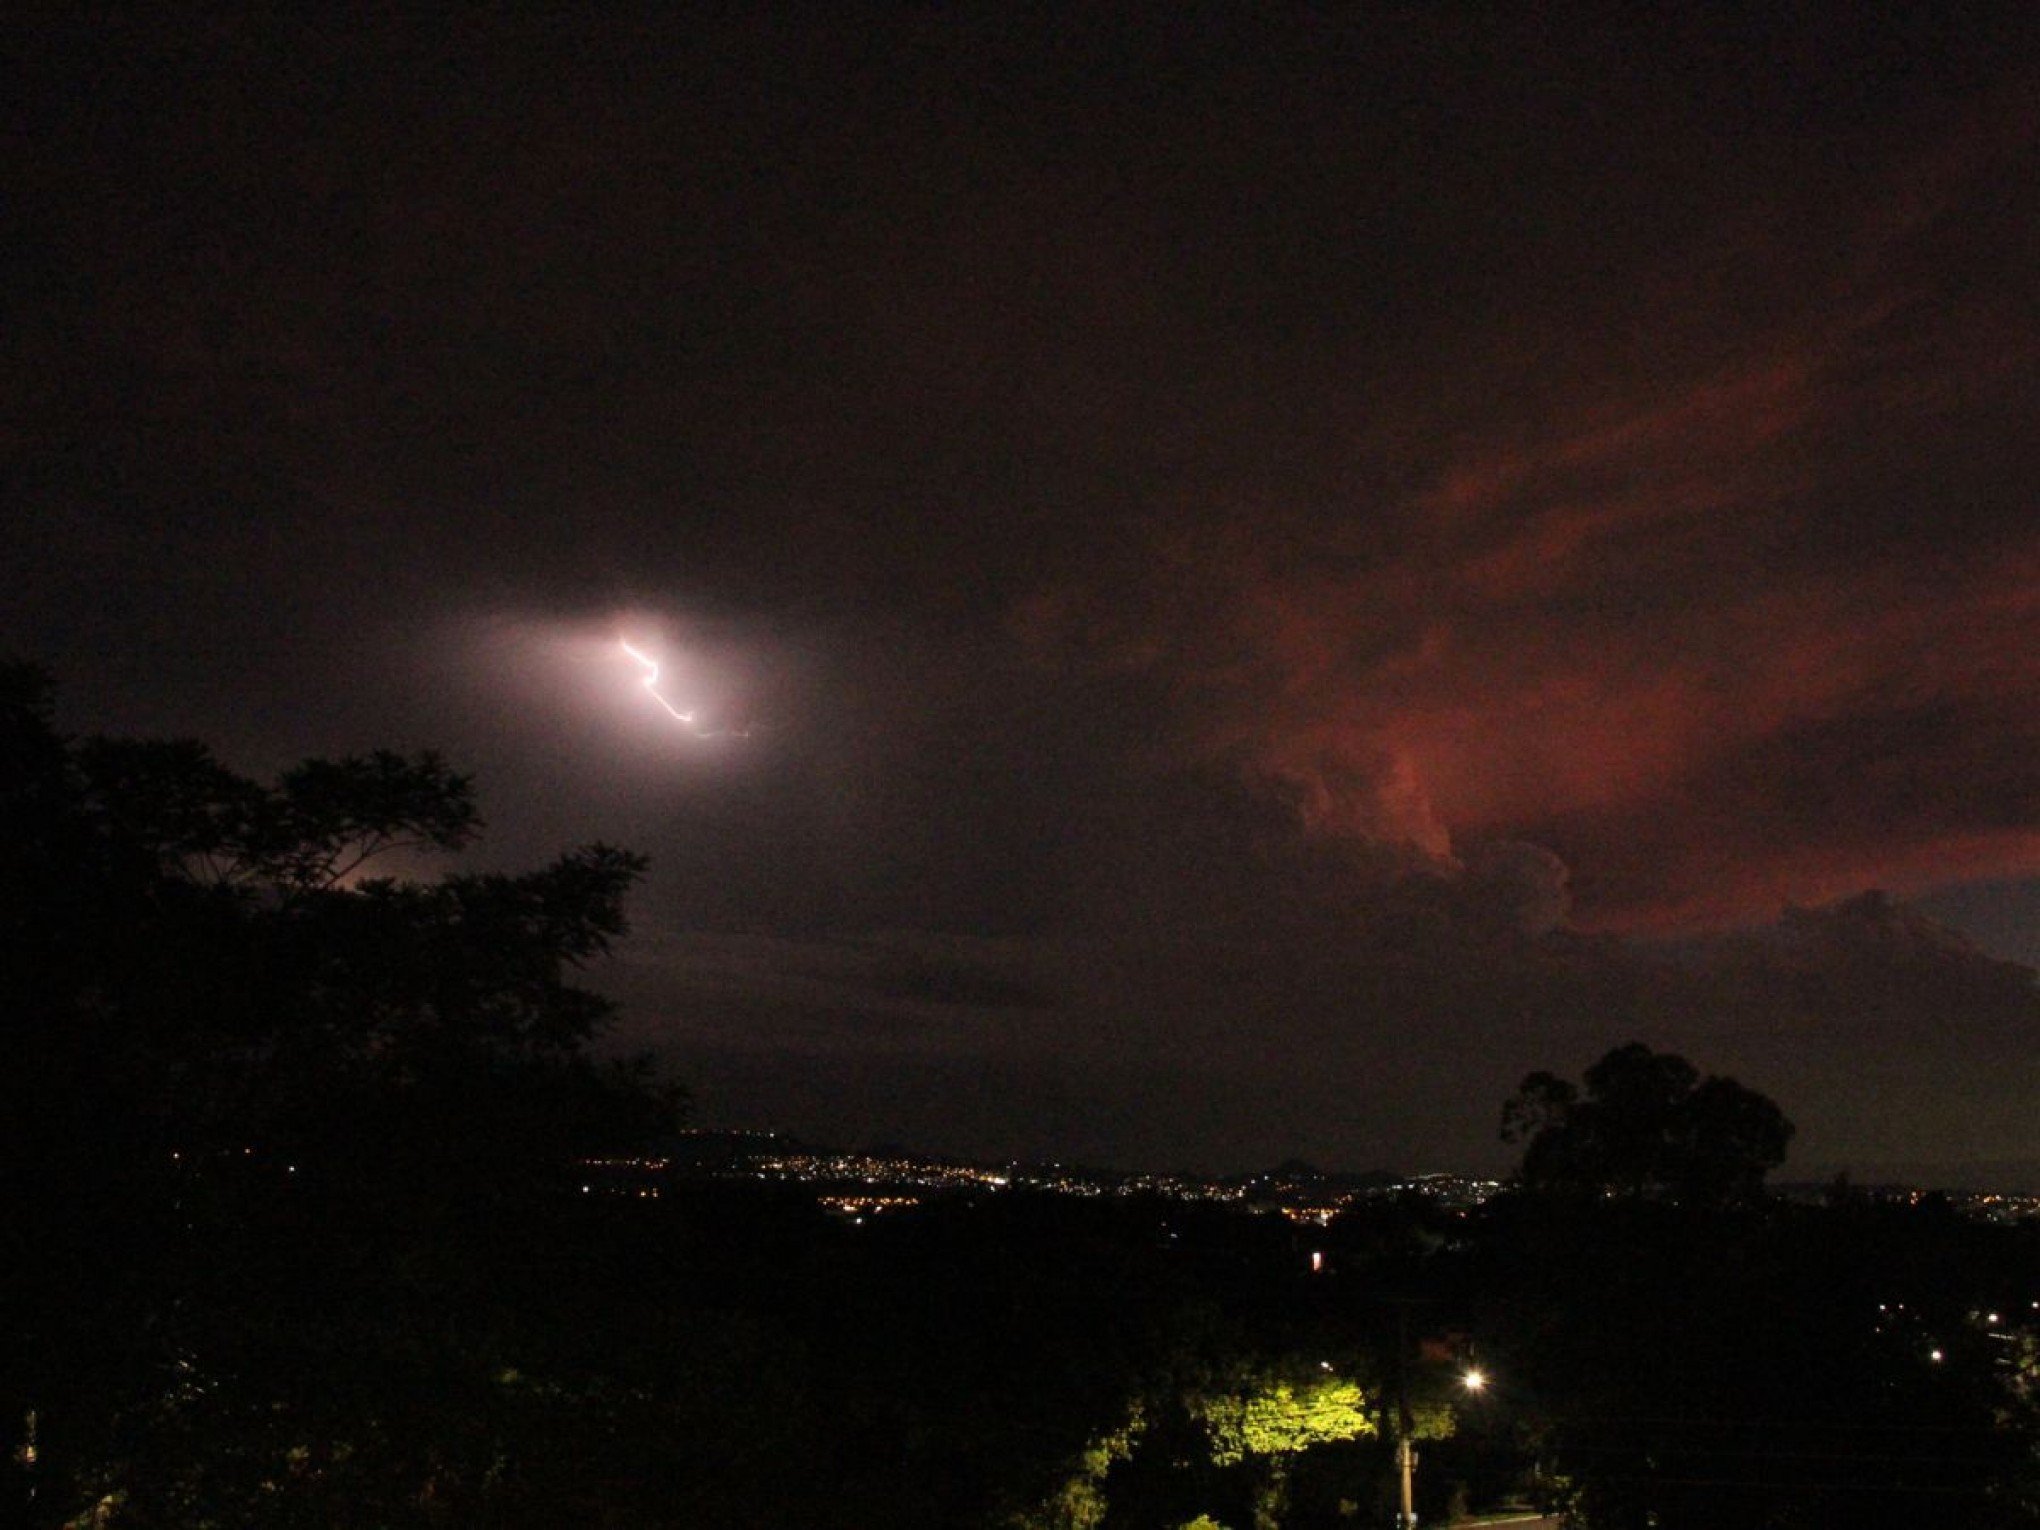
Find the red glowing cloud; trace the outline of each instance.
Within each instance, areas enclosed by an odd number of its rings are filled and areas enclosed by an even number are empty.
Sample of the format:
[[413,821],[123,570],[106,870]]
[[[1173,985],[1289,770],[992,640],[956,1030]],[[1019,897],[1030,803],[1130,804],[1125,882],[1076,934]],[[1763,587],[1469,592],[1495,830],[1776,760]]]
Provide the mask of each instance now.
[[[1678,928],[1733,922],[1876,885],[1903,889],[2040,870],[2040,526],[2030,504],[2039,476],[2040,358],[2028,327],[2005,323],[2001,280],[1964,281],[1998,246],[1975,239],[1975,219],[2004,217],[2002,173],[2033,160],[2030,127],[1892,171],[1865,213],[1827,226],[1828,255],[1808,258],[1801,239],[1735,231],[1569,331],[1555,318],[1493,347],[1468,378],[1410,387],[1412,396],[1450,399],[1430,433],[1417,406],[1355,428],[1398,459],[1401,487],[1339,503],[1233,515],[1190,504],[1117,572],[1063,581],[1024,607],[1019,626],[1033,642],[1154,678],[1173,701],[1179,745],[1275,789],[1312,833],[1398,843],[1442,863],[1489,839],[1527,840],[1555,850],[1571,867],[1581,917],[1598,926]],[[1662,353],[1606,337],[1656,325]],[[1430,434],[1447,444],[1425,455],[1406,444]]]

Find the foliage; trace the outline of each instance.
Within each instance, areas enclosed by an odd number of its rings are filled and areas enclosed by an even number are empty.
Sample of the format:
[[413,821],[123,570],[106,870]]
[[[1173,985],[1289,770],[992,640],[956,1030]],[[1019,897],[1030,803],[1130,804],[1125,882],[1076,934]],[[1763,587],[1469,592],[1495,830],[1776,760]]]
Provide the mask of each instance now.
[[372,858],[399,849],[456,850],[471,842],[481,828],[469,778],[454,773],[430,750],[408,758],[385,750],[335,761],[308,759],[268,787],[233,774],[196,741],[116,740],[89,739],[74,752],[88,811],[125,844],[154,857],[161,873],[197,885],[266,889],[287,897],[340,886]]
[[1235,1464],[1249,1457],[1297,1453],[1321,1443],[1351,1440],[1376,1433],[1379,1400],[1355,1382],[1336,1376],[1324,1375],[1303,1380],[1271,1379],[1256,1389],[1200,1399],[1194,1408],[1210,1432],[1212,1460],[1221,1465]]
[[1781,1164],[1794,1129],[1771,1100],[1731,1079],[1701,1076],[1687,1060],[1632,1043],[1607,1053],[1584,1073],[1584,1093],[1548,1072],[1531,1073],[1502,1111],[1502,1137],[1525,1145],[1520,1174],[1525,1186],[1536,1190],[1670,1198],[1702,1206],[1747,1201],[1760,1193],[1765,1173]]
[[[1093,1436],[1069,1461],[1065,1474],[1031,1511],[1008,1519],[1013,1530],[1079,1530],[1131,1524],[1282,1523],[1295,1464],[1321,1449],[1380,1439],[1385,1401],[1379,1389],[1287,1354],[1234,1353],[1201,1361],[1178,1351],[1173,1364],[1146,1381],[1117,1424]],[[1417,1410],[1420,1433],[1440,1439],[1452,1433],[1451,1410],[1429,1399]]]
[[315,1478],[367,1504],[486,1481],[491,1450],[427,1403],[435,1447],[414,1451],[390,1431],[406,1397],[455,1396],[485,1348],[445,1334],[432,1310],[487,1265],[489,1243],[519,1225],[576,1154],[645,1139],[678,1103],[637,1064],[601,1063],[586,1048],[610,1019],[610,1005],[572,980],[624,930],[623,899],[645,865],[629,852],[591,845],[529,874],[455,874],[430,882],[363,878],[378,856],[463,848],[480,828],[470,782],[429,753],[306,762],[267,786],[236,775],[196,742],[65,740],[55,730],[47,680],[16,666],[0,672],[0,1010],[9,1062],[0,1085],[0,1417],[37,1418],[37,1448],[16,1454],[6,1491],[29,1493],[42,1520],[93,1503],[118,1504],[117,1523],[252,1523],[309,1511]]
[[1136,1403],[1121,1424],[1094,1435],[1077,1455],[1072,1470],[1033,1513],[1008,1520],[1010,1530],[1096,1530],[1103,1525],[1109,1508],[1103,1484],[1114,1465],[1130,1459],[1135,1445],[1145,1428],[1145,1416]]

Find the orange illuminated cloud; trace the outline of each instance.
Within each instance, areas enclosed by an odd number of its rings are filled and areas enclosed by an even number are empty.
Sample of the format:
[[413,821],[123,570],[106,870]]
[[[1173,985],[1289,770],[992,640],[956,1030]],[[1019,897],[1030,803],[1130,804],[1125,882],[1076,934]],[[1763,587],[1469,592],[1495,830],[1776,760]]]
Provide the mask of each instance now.
[[[2024,126],[1997,153],[1940,154],[1892,172],[1888,196],[1833,234],[1833,249],[1772,268],[1790,233],[1735,232],[1616,305],[1569,332],[1555,320],[1465,362],[1472,373],[1410,392],[1451,397],[1422,470],[1423,410],[1402,404],[1392,430],[1402,487],[1304,507],[1188,505],[1121,567],[1064,580],[1024,607],[1018,625],[1031,642],[1150,678],[1172,699],[1179,747],[1273,789],[1308,833],[1401,845],[1445,867],[1482,840],[1529,840],[1565,858],[1585,923],[1660,930],[1732,923],[1880,884],[1902,889],[2040,871],[2040,455],[2040,357],[2029,326],[2006,324],[1995,300],[1964,301],[1963,262],[1983,259],[1968,224],[1993,209],[1992,171],[2033,158]],[[1633,342],[1637,325],[1664,332],[1662,354]]]

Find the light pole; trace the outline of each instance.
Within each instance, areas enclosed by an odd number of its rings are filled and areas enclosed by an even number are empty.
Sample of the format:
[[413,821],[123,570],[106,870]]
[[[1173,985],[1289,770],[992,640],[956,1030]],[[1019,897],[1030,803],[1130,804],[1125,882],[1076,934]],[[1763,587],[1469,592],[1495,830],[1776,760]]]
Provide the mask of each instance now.
[[1413,1480],[1416,1458],[1412,1440],[1413,1424],[1408,1395],[1407,1303],[1397,1305],[1398,1328],[1396,1354],[1397,1416],[1396,1462],[1400,1481],[1400,1504],[1397,1522],[1398,1530],[1414,1530],[1416,1519],[1413,1504]]
[[[1397,1305],[1398,1327],[1396,1354],[1396,1463],[1399,1479],[1398,1530],[1415,1530],[1417,1520],[1413,1500],[1414,1473],[1418,1460],[1413,1441],[1413,1420],[1409,1404],[1408,1375],[1407,1303]],[[1487,1387],[1488,1377],[1479,1367],[1469,1365],[1460,1375],[1461,1386],[1469,1393],[1479,1394]]]

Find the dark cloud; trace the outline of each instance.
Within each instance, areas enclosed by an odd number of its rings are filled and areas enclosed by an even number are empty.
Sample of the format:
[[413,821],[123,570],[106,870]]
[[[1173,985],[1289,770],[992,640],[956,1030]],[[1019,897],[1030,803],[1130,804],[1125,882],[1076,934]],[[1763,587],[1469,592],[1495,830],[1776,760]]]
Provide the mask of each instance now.
[[[902,931],[873,944],[682,936],[625,953],[630,1041],[664,1049],[689,1077],[713,1081],[704,1103],[736,1122],[751,1108],[816,1135],[903,1133],[985,1156],[1054,1156],[1074,1149],[1117,1161],[1252,1164],[1288,1149],[1350,1163],[1507,1165],[1495,1128],[1500,1103],[1533,1068],[1580,1069],[1622,1038],[1682,1051],[1777,1097],[1801,1126],[1797,1168],[2040,1154],[2023,1102],[2039,1082],[2040,993],[2033,970],[1986,955],[1958,933],[1879,893],[1796,911],[1765,927],[1657,945],[1538,927],[1557,873],[1546,857],[1505,846],[1480,870],[1368,882],[1365,902],[1341,904],[1342,934],[1299,916],[1305,892],[1273,897],[1278,873],[1264,869],[1265,917],[1199,925],[1140,923],[985,943]],[[900,989],[897,973],[953,965],[969,976]],[[1002,1091],[1024,1080],[1056,1105],[1036,1116]],[[899,1105],[890,1127],[872,1125],[874,1097]],[[1503,921],[1529,904],[1541,917]]]
[[[882,998],[948,1006],[971,1006],[987,1008],[1040,1008],[1052,1001],[1049,993],[1035,984],[957,957],[897,947],[874,946],[865,943],[870,965],[850,980]],[[817,968],[804,975],[823,976],[829,969]],[[831,974],[841,981],[845,974]]]
[[1854,1034],[1898,1046],[1949,1040],[2003,1039],[2027,1046],[2040,1034],[2040,992],[2034,969],[1986,955],[1965,937],[1880,892],[1869,892],[1819,908],[1789,910],[1775,928],[1760,935],[1724,938],[1710,954],[1711,976],[1727,989],[1715,1002],[1729,1012],[1755,1007],[1775,1013],[1779,1024],[1804,1026],[1843,1040]]
[[1053,1001],[1017,1010],[969,1003],[844,1009],[832,995],[861,983],[816,985],[813,950],[758,942],[737,974],[712,963],[676,984],[671,969],[633,998],[631,1039],[660,1045],[703,1089],[713,1119],[772,1119],[827,1138],[906,1136],[992,1157],[1076,1155],[1125,1162],[1247,1166],[1292,1150],[1346,1164],[1507,1166],[1496,1128],[1501,1101],[1536,1067],[1576,1072],[1622,1038],[1681,1051],[1776,1097],[1801,1127],[1789,1173],[1931,1161],[1941,1167],[2040,1156],[2029,1109],[2040,1002],[2034,971],[1989,957],[1907,907],[1872,893],[1751,931],[1656,947],[1562,934],[1497,943],[1438,932],[1333,947],[1232,937],[1159,943],[1028,941],[1002,947],[997,965]]
[[[2016,941],[2040,861],[2035,273],[2037,12],[1609,9],[1557,25],[1536,11],[1156,12],[683,13],[168,16],[116,6],[17,26],[6,122],[19,238],[4,253],[5,645],[49,661],[76,728],[201,735],[255,772],[316,752],[437,745],[478,775],[500,864],[601,836],[654,856],[621,976],[633,1026],[727,1083],[730,1110],[1050,1143],[1056,1135],[1151,1158],[1491,1153],[1491,1105],[1530,1067],[1576,1068],[1632,1033],[1776,1091],[1843,1155],[1872,1118],[1923,1157],[1987,1149],[1950,1099],[2005,1090],[2024,1000],[1982,978],[1967,1022],[1904,962],[1782,934],[1684,956],[1578,933],[1743,930],[1880,885],[1905,896],[1996,878],[1976,927]],[[695,705],[749,735],[706,741],[663,728],[612,645],[625,628],[655,643]]]

